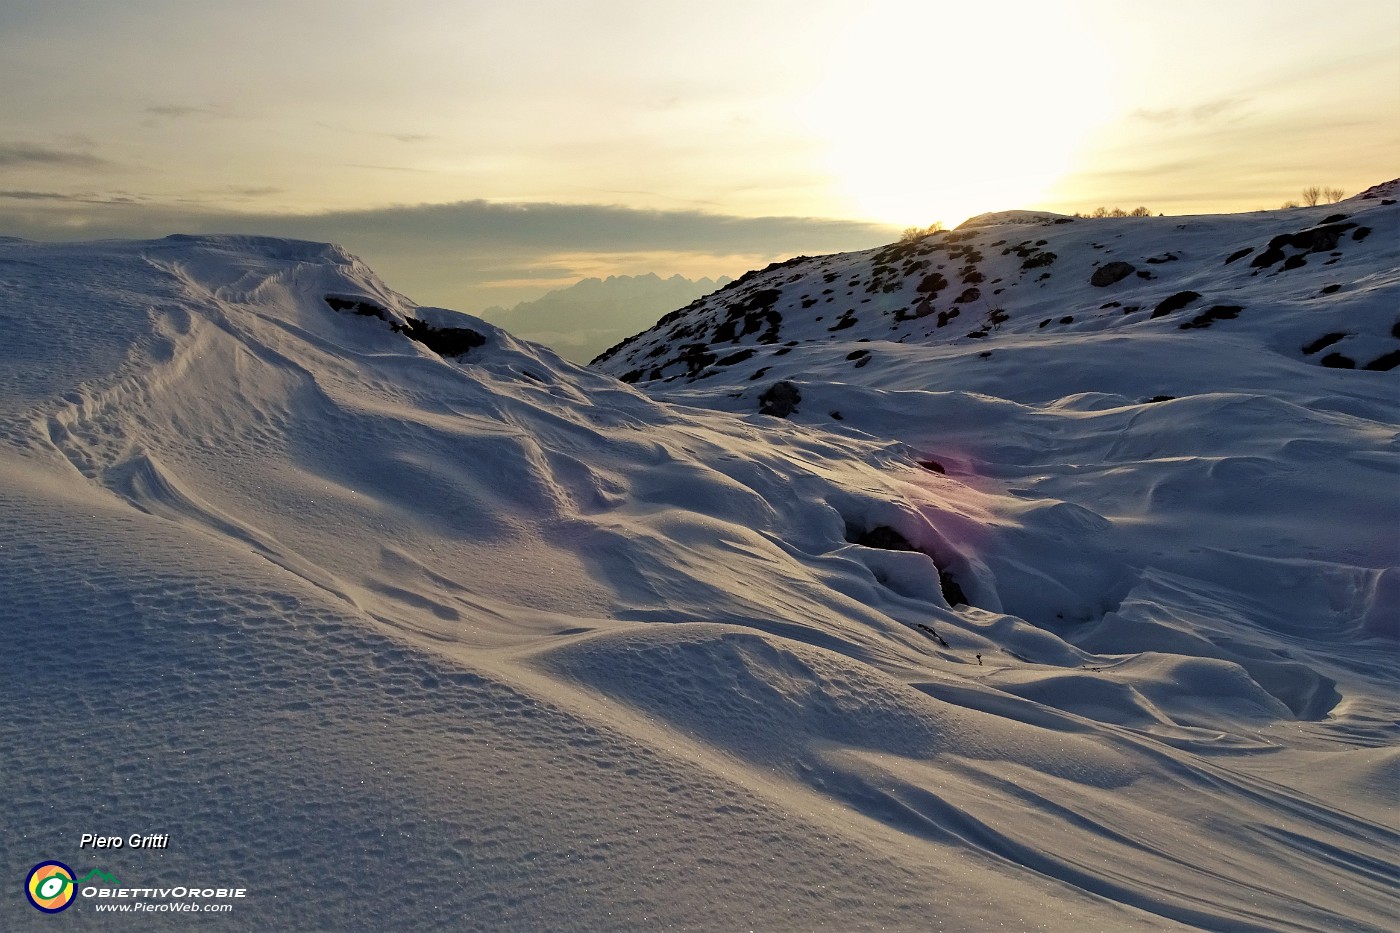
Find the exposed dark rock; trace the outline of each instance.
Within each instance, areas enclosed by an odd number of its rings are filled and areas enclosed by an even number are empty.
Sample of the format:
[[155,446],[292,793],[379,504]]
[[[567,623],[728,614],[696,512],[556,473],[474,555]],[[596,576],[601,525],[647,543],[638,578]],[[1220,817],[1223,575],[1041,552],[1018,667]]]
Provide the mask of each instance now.
[[891,527],[882,525],[869,530],[848,529],[847,539],[855,544],[876,549],[914,552],[919,550],[899,532]]
[[1248,255],[1254,251],[1254,247],[1246,247],[1236,251],[1227,257],[1224,264],[1230,264]]
[[933,627],[923,623],[914,623],[915,627],[924,634],[945,648],[950,648],[949,644],[941,637]]
[[853,311],[847,309],[835,324],[828,328],[828,331],[833,332],[845,329],[853,326],[858,323],[858,319],[854,315]]
[[441,356],[463,356],[472,349],[485,345],[486,337],[471,328],[435,327],[415,318],[408,318],[405,325],[391,324],[391,328],[404,333],[409,337]]
[[1400,348],[1389,352],[1365,364],[1363,368],[1367,370],[1378,371],[1388,371],[1400,366]]
[[946,474],[946,470],[942,464],[935,460],[926,458],[917,460],[916,464],[926,470],[940,474]]
[[402,324],[395,320],[386,309],[367,299],[325,295],[324,299],[329,307],[339,312],[371,317],[387,322],[393,332],[403,334],[441,356],[462,356],[474,348],[485,345],[486,339],[484,335],[470,328],[436,327],[416,318],[407,317]]
[[1311,355],[1336,343],[1348,335],[1344,332],[1333,332],[1323,335],[1305,345],[1301,348],[1303,355]]
[[1273,237],[1268,244],[1270,251],[1291,247],[1311,252],[1327,252],[1335,249],[1340,238],[1344,232],[1357,226],[1354,222],[1326,224],[1292,234],[1283,234]]
[[1352,237],[1353,240],[1358,242],[1364,240],[1372,232],[1370,227],[1364,226],[1360,226],[1353,232]]
[[1026,270],[1048,266],[1054,263],[1057,258],[1057,254],[1047,251],[1043,251],[1033,255],[1022,263],[1021,268]]
[[1165,299],[1158,304],[1151,314],[1151,319],[1160,318],[1183,308],[1202,297],[1200,293],[1188,290],[1179,292]]
[[1347,219],[1349,215],[1339,213],[1337,214],[1330,215],[1322,221],[1322,224],[1333,224]]
[[1096,287],[1107,287],[1114,284],[1131,275],[1137,271],[1133,265],[1122,261],[1114,261],[1101,266],[1095,270],[1090,279],[1090,284]]
[[1320,294],[1332,294],[1340,290],[1340,284],[1328,284],[1320,290]]
[[954,303],[967,303],[977,300],[981,294],[979,289],[975,287],[969,287],[962,292],[954,301]]
[[1157,403],[1175,400],[1176,397],[1168,395],[1158,395],[1147,399],[1148,403]]
[[950,607],[955,607],[961,605],[970,605],[969,601],[954,575],[938,567],[940,588],[945,599]]
[[1353,369],[1357,366],[1353,360],[1339,353],[1334,352],[1322,358],[1320,362],[1322,366],[1332,368]]
[[1283,264],[1282,269],[1289,270],[1305,266],[1306,260],[1303,254],[1296,254],[1286,258]]
[[1184,330],[1189,329],[1203,329],[1209,327],[1218,320],[1228,320],[1236,318],[1243,309],[1241,306],[1229,305],[1217,305],[1194,317],[1191,321],[1180,324],[1179,328]]
[[759,413],[782,418],[788,418],[795,410],[801,399],[800,392],[795,384],[789,381],[784,380],[775,383],[762,393],[759,397],[760,406]]
[[324,299],[328,306],[339,312],[349,312],[357,315],[373,317],[388,322],[393,319],[386,309],[366,299],[348,298],[332,295],[325,295]]
[[1059,319],[1059,324],[1064,325],[1070,324],[1074,322],[1074,316],[1064,316]]

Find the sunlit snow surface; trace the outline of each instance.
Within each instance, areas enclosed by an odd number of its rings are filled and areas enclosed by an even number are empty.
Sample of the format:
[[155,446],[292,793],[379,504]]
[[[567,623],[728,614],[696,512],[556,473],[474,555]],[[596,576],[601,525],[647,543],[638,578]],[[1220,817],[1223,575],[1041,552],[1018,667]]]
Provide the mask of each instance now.
[[[1323,219],[1297,212],[1190,220],[1207,232],[1174,246],[1177,218],[986,226],[980,240],[1067,237],[1037,300],[1070,316],[1123,295],[1088,285],[1097,243],[1122,232],[1120,254],[1178,251],[1214,295],[1167,318],[1040,329],[1030,297],[989,337],[890,341],[783,316],[799,344],[780,357],[750,334],[755,356],[703,379],[627,386],[460,314],[416,307],[334,246],[234,237],[62,245],[0,240],[0,597],[0,870],[10,879],[0,929],[119,926],[82,899],[60,919],[39,915],[21,894],[25,872],[44,858],[114,873],[126,884],[238,883],[250,896],[200,927],[238,929],[1389,930],[1397,915],[1397,615],[1400,611],[1399,372],[1327,369],[1294,346],[1335,328],[1363,363],[1393,345],[1400,281],[1396,209],[1373,200],[1335,206],[1375,232],[1280,277],[1216,255]],[[389,326],[412,319],[478,331],[485,344],[447,360]],[[79,851],[81,833],[170,833],[167,851]],[[798,383],[803,399],[791,421],[756,414],[758,393],[780,377]],[[1245,312],[1195,331],[1176,325],[1222,300],[1226,273]],[[884,525],[919,550],[881,550],[849,541]],[[333,311],[325,295],[382,308],[388,320]],[[947,606],[935,560],[972,605]],[[146,914],[141,928],[189,927],[191,917]]]

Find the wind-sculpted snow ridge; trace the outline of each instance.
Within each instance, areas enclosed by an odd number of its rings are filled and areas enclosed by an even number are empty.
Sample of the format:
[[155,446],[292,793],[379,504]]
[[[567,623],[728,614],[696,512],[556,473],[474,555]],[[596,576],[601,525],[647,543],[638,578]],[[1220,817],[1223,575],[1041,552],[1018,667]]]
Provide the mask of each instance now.
[[[0,863],[14,880],[48,857],[145,885],[206,881],[249,889],[232,914],[200,918],[231,929],[1081,929],[1386,930],[1396,908],[1395,749],[1395,423],[1392,373],[1324,369],[1279,353],[1240,369],[1276,391],[1217,386],[1192,394],[1187,375],[1226,358],[1177,356],[1179,399],[1149,404],[1098,393],[1038,398],[1092,353],[1066,336],[1024,349],[1042,386],[1004,393],[959,349],[825,342],[795,349],[771,378],[752,382],[737,364],[664,401],[453,311],[415,306],[335,246],[258,238],[178,237],[142,243],[0,244],[0,476],[0,656],[0,798],[7,802]],[[1143,333],[1111,351],[1136,379],[1172,371],[1163,334]],[[79,851],[80,833],[168,832],[167,850]],[[758,395],[780,377],[794,386],[788,420],[756,414]],[[0,929],[53,923],[16,897],[0,905]],[[66,921],[93,925],[93,903],[79,899]],[[143,926],[184,926],[186,917],[152,912]]]

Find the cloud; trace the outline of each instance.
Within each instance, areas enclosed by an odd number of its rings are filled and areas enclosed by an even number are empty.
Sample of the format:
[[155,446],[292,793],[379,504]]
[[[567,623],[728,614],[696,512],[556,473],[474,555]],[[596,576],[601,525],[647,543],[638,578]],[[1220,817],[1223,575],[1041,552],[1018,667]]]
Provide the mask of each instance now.
[[441,137],[431,134],[360,129],[321,121],[316,121],[315,125],[336,132],[365,137],[389,139],[402,143],[410,144],[431,141]]
[[212,117],[223,119],[232,119],[239,116],[234,110],[222,104],[212,104],[201,106],[175,104],[152,105],[144,108],[143,112],[152,116],[174,119],[196,116]]
[[0,201],[0,231],[36,239],[152,238],[174,233],[255,234],[336,242],[365,259],[390,285],[424,302],[468,311],[540,297],[543,292],[586,276],[644,273],[735,276],[779,258],[868,248],[892,241],[899,231],[878,224],[803,217],[742,217],[695,210],[641,210],[610,205],[471,201],[304,214],[235,211],[206,205],[163,202],[124,203],[58,195],[52,198],[15,199],[13,208]]
[[1249,98],[1221,98],[1191,107],[1154,110],[1143,108],[1134,111],[1131,115],[1135,119],[1165,127],[1200,126],[1208,124],[1226,116],[1233,115],[1235,119],[1239,118],[1239,110],[1249,102]]
[[8,143],[0,142],[0,167],[16,168],[29,167],[71,168],[96,169],[110,167],[113,163],[88,153],[69,149],[59,149],[28,143]]
[[0,198],[14,200],[41,200],[64,201],[82,201],[87,199],[80,196],[51,192],[46,192],[19,190],[0,190]]

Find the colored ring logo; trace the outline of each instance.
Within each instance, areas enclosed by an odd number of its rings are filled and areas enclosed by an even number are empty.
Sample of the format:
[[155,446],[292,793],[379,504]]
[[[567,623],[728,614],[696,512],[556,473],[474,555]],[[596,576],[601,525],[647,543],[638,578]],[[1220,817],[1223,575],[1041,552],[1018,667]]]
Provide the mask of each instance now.
[[38,864],[32,868],[26,880],[25,890],[28,900],[37,910],[47,913],[61,912],[71,905],[76,893],[73,870],[61,862],[49,860]]

